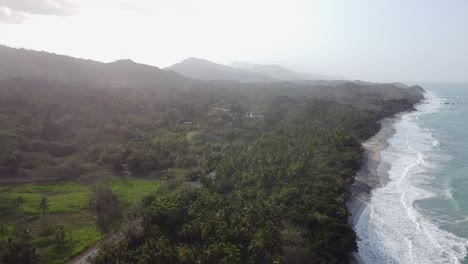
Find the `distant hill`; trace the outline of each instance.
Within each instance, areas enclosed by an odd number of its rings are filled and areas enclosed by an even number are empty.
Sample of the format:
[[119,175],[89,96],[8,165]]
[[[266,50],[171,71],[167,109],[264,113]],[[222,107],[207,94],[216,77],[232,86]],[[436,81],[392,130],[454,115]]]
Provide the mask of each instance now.
[[164,69],[168,70],[172,70],[185,76],[201,80],[229,80],[241,82],[272,82],[279,81],[281,78],[276,78],[265,74],[254,72],[244,69],[238,69],[230,67],[225,65],[219,64],[203,59],[194,58],[190,58],[178,63]]
[[[362,86],[380,86],[376,83],[360,81],[334,80],[325,79],[313,80],[313,78],[320,78],[325,76],[298,73],[277,65],[262,65],[242,63],[232,63],[236,67],[244,67],[241,69],[219,64],[202,59],[190,58],[165,69],[138,63],[131,60],[119,60],[109,63],[83,59],[46,52],[11,48],[0,44],[0,81],[17,77],[56,80],[54,81],[94,83],[103,85],[136,88],[166,88],[175,87],[180,89],[193,88],[203,86],[229,87],[233,86],[252,87],[253,83],[264,85],[269,82],[268,87],[292,87],[297,85],[314,87],[325,86],[337,86],[348,83],[352,83]],[[393,86],[400,88],[409,88],[406,84],[398,83],[393,83]],[[199,80],[211,81],[207,83]],[[283,81],[292,82],[287,84]]]
[[292,71],[284,67],[277,65],[264,65],[256,64],[241,62],[233,62],[230,66],[234,68],[243,69],[262,74],[275,78],[282,80],[289,81],[315,80],[342,80],[342,77],[330,76],[326,76],[310,73],[301,73]]
[[165,88],[172,87],[185,88],[191,86],[194,80],[185,77],[173,71],[166,71],[153,66],[136,63],[130,60],[120,60],[110,63],[104,63],[91,60],[80,59],[46,52],[12,48],[0,45],[0,80],[3,80],[16,77],[33,78],[45,78],[53,80],[81,82],[90,82],[104,85],[130,87],[148,87]]

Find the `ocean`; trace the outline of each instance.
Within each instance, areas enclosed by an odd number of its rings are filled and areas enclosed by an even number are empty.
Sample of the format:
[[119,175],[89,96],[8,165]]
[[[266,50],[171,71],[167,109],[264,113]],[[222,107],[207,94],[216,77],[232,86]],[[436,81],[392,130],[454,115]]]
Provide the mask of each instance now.
[[468,263],[468,90],[468,84],[450,83],[428,83],[420,85],[427,91],[425,101],[417,106],[417,111],[405,114],[395,124],[395,133],[388,141],[388,147],[381,152],[381,162],[378,168],[378,173],[384,185],[373,190],[371,199],[355,226],[358,237],[359,256],[366,263],[372,264],[385,263]]

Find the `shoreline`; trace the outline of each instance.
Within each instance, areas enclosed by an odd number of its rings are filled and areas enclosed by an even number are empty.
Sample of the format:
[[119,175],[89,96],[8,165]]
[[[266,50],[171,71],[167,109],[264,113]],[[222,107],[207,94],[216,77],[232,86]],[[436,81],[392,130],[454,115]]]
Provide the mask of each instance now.
[[[387,141],[392,138],[396,131],[394,126],[395,122],[399,121],[405,112],[392,117],[385,118],[380,121],[381,127],[380,131],[362,144],[364,150],[363,155],[363,160],[361,169],[357,172],[353,183],[350,187],[351,194],[350,199],[346,202],[350,215],[348,218],[348,224],[354,228],[364,210],[367,206],[371,198],[371,193],[374,188],[381,186],[387,182],[388,178],[378,174],[378,167],[381,162],[381,151],[385,149],[388,145]],[[359,252],[354,252],[350,261],[350,263],[356,264],[363,263],[358,253]]]
[[377,169],[381,162],[381,151],[385,149],[388,145],[387,141],[395,134],[394,123],[399,120],[404,113],[402,113],[392,117],[386,118],[380,121],[381,127],[380,131],[375,135],[366,141],[362,143],[364,151],[363,154],[363,165],[356,175],[353,184],[350,186],[351,194],[350,198],[346,204],[351,214],[348,219],[348,223],[354,227],[358,220],[362,212],[370,201],[372,188],[373,189],[386,183],[386,179],[379,175]]

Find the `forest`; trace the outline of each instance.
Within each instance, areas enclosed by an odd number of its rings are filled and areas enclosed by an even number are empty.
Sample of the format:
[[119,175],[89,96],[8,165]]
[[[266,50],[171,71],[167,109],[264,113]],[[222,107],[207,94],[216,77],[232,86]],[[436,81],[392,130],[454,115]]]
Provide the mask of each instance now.
[[[349,197],[349,187],[361,165],[362,142],[379,131],[379,120],[413,108],[423,97],[423,89],[417,86],[401,88],[391,84],[362,84],[350,82],[336,85],[280,82],[272,84],[242,84],[226,81],[198,82],[191,87],[135,88],[108,86],[103,84],[35,78],[13,78],[0,82],[0,187],[11,188],[11,180],[79,183],[87,188],[82,209],[88,213],[68,226],[95,218],[96,240],[102,239],[97,254],[90,259],[90,263],[347,263],[351,252],[357,251],[356,235],[347,221],[349,213],[345,203]],[[24,232],[33,220],[14,209],[18,196],[4,189],[1,194],[0,215],[2,230],[0,259],[6,263],[37,263],[53,261],[47,256],[41,236],[62,239],[61,225],[55,226],[55,234],[37,231],[34,238]],[[116,188],[118,179],[130,181],[134,179],[158,184],[153,189],[140,192],[142,185],[132,191],[142,194],[130,198]],[[38,195],[35,221],[53,214]],[[22,228],[13,233],[18,217],[24,220]],[[66,251],[60,258],[76,255],[80,251]]]

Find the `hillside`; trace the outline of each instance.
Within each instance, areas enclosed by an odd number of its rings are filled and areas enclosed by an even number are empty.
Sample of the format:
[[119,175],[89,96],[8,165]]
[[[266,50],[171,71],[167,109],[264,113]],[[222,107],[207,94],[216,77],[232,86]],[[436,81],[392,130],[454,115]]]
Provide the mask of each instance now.
[[82,59],[40,51],[36,51],[23,49],[15,49],[0,45],[0,80],[16,77],[33,78],[44,78],[61,81],[84,82],[90,82],[104,85],[126,87],[151,87],[160,89],[171,87],[186,88],[192,85],[194,81],[172,71],[165,71],[153,66],[136,63],[130,60],[120,60],[110,63],[105,63],[89,60]]
[[207,60],[195,58],[190,58],[178,63],[164,69],[168,70],[172,70],[185,76],[196,79],[203,80],[230,80],[234,81],[247,83],[262,82],[271,82],[278,81],[279,79],[267,75],[246,70],[242,69],[237,69],[224,65],[215,63]]
[[264,65],[247,63],[239,62],[234,62],[229,66],[239,69],[243,69],[262,74],[282,80],[287,81],[314,80],[328,80],[333,78],[325,76],[309,73],[311,74],[304,73],[300,73],[292,71],[284,67],[277,65]]
[[[195,89],[154,89],[120,88],[91,84],[38,79],[16,78],[0,82],[0,140],[3,146],[0,152],[1,178],[44,180],[51,178],[74,182],[94,182],[113,177],[139,177],[161,181],[163,185],[158,192],[152,192],[136,205],[130,218],[111,218],[123,230],[104,228],[101,221],[110,221],[87,206],[87,192],[80,194],[82,210],[73,215],[73,222],[64,221],[60,224],[74,233],[76,243],[78,230],[93,228],[92,236],[80,235],[81,241],[94,242],[99,235],[128,234],[121,243],[102,246],[94,263],[111,263],[124,259],[131,263],[143,263],[150,258],[162,263],[218,263],[233,257],[230,252],[234,250],[237,263],[264,263],[282,259],[290,263],[300,263],[312,258],[316,263],[344,262],[350,252],[356,250],[354,232],[347,223],[348,213],[345,202],[349,196],[348,187],[360,165],[360,142],[379,131],[377,120],[411,108],[422,96],[417,88],[401,89],[392,85],[385,87],[372,87],[353,84],[331,87],[295,86],[290,83],[277,83],[269,87],[229,82],[211,82]],[[54,234],[41,235],[41,221],[25,222],[30,215],[38,216],[34,208],[24,215],[9,206],[17,199],[9,193],[30,197],[29,191],[21,189],[17,191],[6,192],[2,200],[9,202],[0,209],[0,217],[17,247],[36,247],[41,258],[61,263],[56,257],[77,254],[78,248],[56,249],[53,254],[45,250],[54,247]],[[12,230],[33,227],[31,244],[25,244]],[[70,213],[50,212],[50,219],[66,218]],[[59,222],[49,220],[50,228],[56,231]],[[45,194],[54,199],[58,190],[52,189]],[[37,204],[36,200],[28,197],[27,204]],[[245,115],[252,112],[262,114],[252,117]],[[144,248],[152,248],[156,251],[146,252]],[[79,188],[83,193],[89,187]]]
[[[361,143],[379,131],[379,120],[413,108],[423,97],[424,90],[418,86],[401,88],[394,84],[311,82],[262,82],[246,83],[229,80],[196,81],[154,67],[123,61],[107,64],[39,52],[6,49],[15,56],[2,55],[12,66],[2,61],[0,72],[4,78],[18,76],[0,81],[0,179],[5,186],[1,195],[0,218],[5,230],[0,243],[0,257],[14,263],[30,263],[39,258],[48,263],[63,263],[63,259],[77,254],[103,236],[113,237],[119,240],[100,244],[99,253],[91,263],[311,263],[344,263],[356,248],[356,234],[347,222],[349,214],[346,204],[350,194],[349,187],[361,165]],[[49,196],[51,205],[46,217],[36,207],[43,196]],[[31,184],[17,182],[6,186],[15,180],[36,181]],[[68,74],[66,79],[59,76],[55,71]],[[47,183],[52,179],[60,182],[53,185]],[[170,87],[168,80],[175,80]]]

